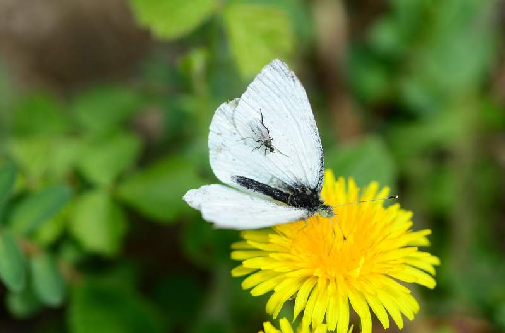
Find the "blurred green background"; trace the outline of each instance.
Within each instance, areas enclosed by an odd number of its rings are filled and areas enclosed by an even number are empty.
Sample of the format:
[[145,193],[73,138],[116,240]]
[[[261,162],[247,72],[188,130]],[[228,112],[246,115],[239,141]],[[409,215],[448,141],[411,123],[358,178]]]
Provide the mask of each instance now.
[[[229,245],[239,237],[236,231],[215,230],[181,200],[186,190],[216,181],[209,166],[206,140],[211,117],[219,103],[238,97],[261,67],[276,57],[286,60],[302,80],[311,102],[324,145],[326,164],[338,176],[353,176],[361,186],[374,179],[398,193],[403,207],[414,211],[414,229],[432,228],[432,253],[442,258],[435,291],[415,289],[422,312],[404,328],[404,332],[505,332],[505,51],[505,1],[482,0],[269,0],[253,1],[195,0],[24,0],[0,0],[0,300],[0,332],[58,333],[175,332],[206,333],[256,333],[267,318],[264,309],[266,297],[251,297],[230,274]],[[292,316],[287,305],[283,315]],[[374,322],[375,333],[383,330]]]

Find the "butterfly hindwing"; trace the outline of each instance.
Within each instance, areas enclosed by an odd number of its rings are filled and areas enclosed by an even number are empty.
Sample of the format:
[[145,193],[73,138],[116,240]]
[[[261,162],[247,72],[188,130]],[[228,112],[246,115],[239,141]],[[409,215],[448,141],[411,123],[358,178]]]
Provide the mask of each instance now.
[[204,219],[216,225],[215,227],[231,229],[255,229],[267,227],[278,224],[295,221],[307,217],[306,212],[303,210],[284,205],[222,185],[215,184],[213,185],[207,185],[195,190],[191,190],[184,196],[184,200],[192,207],[201,211]]

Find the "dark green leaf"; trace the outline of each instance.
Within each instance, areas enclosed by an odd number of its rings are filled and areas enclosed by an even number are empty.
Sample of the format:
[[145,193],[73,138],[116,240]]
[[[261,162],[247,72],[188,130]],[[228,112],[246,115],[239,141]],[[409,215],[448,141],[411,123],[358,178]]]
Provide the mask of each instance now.
[[187,190],[198,187],[204,183],[199,177],[195,168],[190,162],[184,159],[169,157],[147,168],[132,175],[121,184],[118,189],[118,195],[124,201],[148,216],[162,222],[169,222],[179,215],[192,210],[182,199]]
[[107,256],[113,256],[120,250],[124,236],[127,230],[127,226],[124,214],[120,207],[113,202],[106,191],[98,189],[98,190],[89,191],[78,198],[73,207],[70,220],[70,230],[73,236],[81,243],[83,247],[89,251]]
[[193,219],[188,223],[184,223],[184,229],[182,246],[187,257],[193,262],[199,266],[209,268],[221,264],[229,262],[229,250],[232,243],[237,241],[237,233],[230,230],[216,230],[211,224],[199,219]]
[[220,319],[210,318],[206,318],[203,322],[199,322],[197,326],[194,331],[194,333],[231,333],[230,328],[225,324],[224,320]]
[[94,132],[101,133],[107,132],[114,129],[119,125],[127,120],[134,112],[138,110],[141,105],[142,99],[134,92],[123,88],[108,86],[96,87],[78,96],[74,101],[72,109],[73,114],[76,118],[77,122],[83,127]]
[[[203,300],[202,295],[205,291],[201,282],[193,275],[181,275],[176,273],[164,279],[156,288],[154,297],[161,310],[168,315],[171,325],[183,325],[186,323],[191,321],[194,315],[199,309]],[[177,299],[177,302],[173,302],[173,299]]]
[[62,243],[60,247],[59,253],[59,257],[65,262],[72,265],[76,265],[85,259],[88,255],[86,251],[79,244],[69,237],[65,239]]
[[211,16],[216,10],[219,2],[215,0],[196,0],[192,1],[178,0],[165,1],[161,0],[130,0],[131,5],[136,18],[142,26],[149,28],[158,38],[167,39],[173,39],[181,37],[191,32]]
[[370,42],[375,50],[382,54],[387,55],[394,57],[402,53],[407,46],[404,40],[402,40],[403,33],[398,27],[398,22],[391,18],[386,17],[378,21],[375,25],[371,31]]
[[11,165],[7,164],[7,165],[0,166],[0,213],[2,210],[3,206],[8,199],[10,193],[14,185],[16,176],[16,172],[15,168]]
[[231,51],[235,61],[241,74],[246,77],[250,77],[256,74],[262,67],[275,58],[285,59],[290,55],[294,49],[294,36],[291,21],[284,11],[275,6],[263,4],[236,3],[227,5],[224,13],[225,27],[228,35]]
[[457,185],[454,170],[444,165],[434,165],[432,170],[422,175],[422,177],[417,180],[418,185],[416,187],[418,190],[416,194],[422,198],[422,202],[428,204],[430,210],[435,213],[442,214],[445,212],[449,211],[455,206],[458,195],[457,190]]
[[389,96],[393,90],[390,74],[382,64],[370,55],[369,51],[365,49],[356,48],[353,52],[350,60],[349,69],[351,73],[350,80],[355,93],[360,99],[369,103],[374,102]]
[[406,164],[414,157],[426,152],[433,148],[442,149],[451,145],[461,139],[466,131],[469,127],[465,120],[457,110],[453,109],[446,109],[445,112],[440,112],[431,117],[415,122],[406,122],[398,123],[393,126],[390,126],[388,135],[390,144],[399,164]]
[[99,185],[106,185],[114,180],[124,171],[133,165],[140,152],[141,142],[136,135],[125,133],[118,133],[111,136],[105,137],[96,141],[91,142],[88,148],[84,150],[79,162],[79,168],[87,179],[92,182]]
[[362,187],[373,181],[377,181],[382,186],[387,186],[394,187],[396,182],[396,168],[393,160],[388,150],[384,144],[380,139],[371,137],[367,139],[331,150],[327,153],[326,168],[332,169],[336,176],[353,177],[361,188]]
[[493,314],[496,321],[503,331],[504,328],[505,330],[505,302],[503,302],[497,305]]
[[19,233],[26,234],[33,232],[44,222],[54,217],[65,205],[69,200],[71,196],[71,189],[65,185],[57,185],[48,187],[29,196],[23,200],[15,207],[10,219],[10,224],[15,231]]
[[24,257],[17,240],[13,234],[7,229],[2,229],[0,232],[0,277],[10,290],[16,292],[20,292],[25,286],[25,278]]
[[54,259],[48,254],[43,254],[35,255],[31,260],[31,268],[33,289],[43,303],[50,306],[59,306],[63,300],[65,292],[65,286],[63,278]]
[[6,305],[12,315],[16,318],[23,319],[27,318],[42,308],[42,305],[40,301],[28,285],[23,291],[19,292],[11,292],[7,295],[6,300]]
[[77,285],[73,288],[69,313],[70,319],[69,321],[71,333],[132,333],[145,332],[154,333],[163,332],[163,325],[161,317],[154,307],[133,290],[124,288],[121,283],[112,283],[108,281],[99,281],[88,279]]

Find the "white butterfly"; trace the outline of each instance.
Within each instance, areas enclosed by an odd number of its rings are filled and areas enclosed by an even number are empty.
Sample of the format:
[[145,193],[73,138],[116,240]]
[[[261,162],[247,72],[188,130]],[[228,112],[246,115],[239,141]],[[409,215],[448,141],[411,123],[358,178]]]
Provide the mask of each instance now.
[[318,131],[305,90],[296,76],[283,61],[277,59],[268,64],[256,77],[241,97],[220,105],[216,111],[211,123],[208,141],[211,167],[216,176],[228,186],[215,184],[188,191],[183,198],[192,207],[201,211],[203,218],[221,228],[242,229],[256,229],[304,219],[318,213],[329,218],[334,215],[333,208],[324,204],[320,197],[324,174],[323,152]]

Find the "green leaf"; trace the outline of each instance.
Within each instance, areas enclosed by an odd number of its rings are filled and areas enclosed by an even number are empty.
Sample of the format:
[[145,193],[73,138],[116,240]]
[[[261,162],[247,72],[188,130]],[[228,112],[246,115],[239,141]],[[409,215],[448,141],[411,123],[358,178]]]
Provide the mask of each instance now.
[[[275,0],[274,3],[282,9],[291,20],[297,43],[307,44],[310,48],[310,43],[315,39],[314,32],[315,26],[313,21],[312,4],[302,0]],[[271,4],[272,0],[255,0],[249,2]]]
[[228,5],[225,9],[224,14],[225,26],[232,54],[240,72],[245,77],[250,77],[256,74],[262,67],[275,58],[285,59],[294,51],[294,36],[290,20],[286,13],[276,6],[259,4],[239,3]]
[[[205,98],[207,87],[207,74],[209,59],[208,49],[203,48],[195,48],[186,54],[179,62],[180,73],[189,78],[191,83],[191,87],[194,92],[193,98]],[[170,96],[169,101],[174,100],[173,96]],[[171,114],[170,118],[172,118],[173,111],[171,110],[170,114]]]
[[71,189],[65,185],[54,185],[32,194],[20,202],[14,209],[10,218],[10,224],[15,231],[22,234],[28,234],[34,231],[44,222],[54,217],[65,205],[69,200],[71,196]]
[[24,256],[14,235],[7,229],[2,229],[0,232],[0,277],[2,280],[11,291],[20,292],[25,286],[25,279]]
[[225,320],[220,318],[220,319],[216,318],[209,317],[205,318],[201,321],[197,322],[196,328],[192,331],[195,333],[230,333],[230,330],[225,323]]
[[63,180],[72,171],[82,154],[83,147],[84,145],[81,139],[70,137],[60,137],[52,144],[49,164],[48,167],[49,176],[54,180]]
[[415,181],[416,194],[421,199],[420,201],[428,206],[422,211],[428,211],[442,215],[451,210],[457,203],[458,193],[457,176],[455,173],[453,168],[441,163],[440,165],[431,165],[432,170],[426,170],[429,172],[423,172],[422,176]]
[[33,235],[33,239],[39,244],[45,246],[51,245],[57,241],[64,232],[67,225],[68,220],[68,216],[70,209],[71,203],[65,207],[53,218],[42,224]]
[[61,260],[70,265],[76,266],[83,262],[83,261],[89,257],[89,255],[75,240],[70,237],[66,237],[68,238],[63,239],[61,243],[58,255]]
[[25,319],[27,318],[42,308],[42,305],[39,299],[34,293],[32,289],[28,286],[20,292],[11,292],[7,295],[6,300],[6,305],[13,317],[20,319]]
[[74,166],[77,159],[81,154],[82,143],[80,139],[61,136],[31,136],[33,137],[12,138],[6,141],[6,149],[22,173],[28,177],[29,183],[34,184],[40,183],[41,179],[45,181],[58,181],[64,179]]
[[354,93],[361,99],[367,102],[367,103],[376,102],[390,95],[393,91],[393,84],[391,75],[383,64],[372,56],[367,49],[356,48],[353,52],[348,66],[351,73],[350,80]]
[[72,112],[79,124],[86,129],[98,133],[103,133],[115,129],[124,122],[129,119],[132,114],[140,108],[142,99],[134,92],[124,88],[109,86],[100,86],[89,90],[81,94],[73,101]]
[[117,133],[111,136],[105,137],[91,143],[87,149],[85,149],[79,162],[79,168],[85,177],[90,181],[98,185],[105,185],[110,183],[116,179],[121,173],[133,165],[140,152],[141,142],[137,136],[129,133]]
[[37,180],[47,172],[50,161],[52,148],[54,147],[54,138],[50,137],[24,137],[22,138],[9,138],[6,142],[6,150],[18,167],[21,172],[25,173],[27,177]]
[[112,256],[118,253],[127,230],[126,220],[123,212],[120,207],[113,202],[106,191],[100,189],[87,192],[77,199],[73,208],[70,221],[70,230],[73,236],[89,251],[107,256]]
[[43,303],[49,306],[59,306],[63,300],[65,292],[65,283],[54,259],[49,254],[41,254],[39,255],[35,255],[31,260],[32,286],[34,291]]
[[[154,290],[153,297],[160,308],[168,317],[170,325],[183,325],[194,318],[194,314],[199,311],[204,299],[201,295],[205,295],[205,290],[200,280],[193,275],[174,272],[161,281]],[[173,302],[174,298],[179,301]]]
[[0,166],[0,212],[2,211],[2,207],[8,199],[10,193],[15,183],[16,173],[15,169],[12,165],[8,164],[6,165]]
[[198,187],[204,184],[198,175],[196,168],[187,160],[180,158],[169,157],[132,175],[121,184],[118,188],[118,194],[119,198],[149,217],[162,222],[169,222],[181,214],[192,210],[182,199],[187,190]]
[[327,154],[327,158],[325,162],[326,168],[332,169],[336,176],[349,177],[353,177],[360,187],[367,186],[371,181],[376,181],[382,186],[396,187],[396,168],[393,160],[387,148],[381,140],[377,138],[371,137],[348,145],[331,150]]
[[[478,90],[482,82],[486,79],[496,60],[499,36],[494,28],[492,21],[486,19],[494,9],[492,3],[483,3],[472,0],[460,1],[439,1],[428,7],[425,1],[395,1],[397,24],[397,30],[403,33],[411,29],[414,32],[402,38],[409,42],[405,47],[408,51],[409,58],[404,60],[406,76],[399,81],[402,102],[415,112],[421,115],[430,114],[438,111],[443,103],[466,95],[473,90]],[[430,28],[426,29],[425,22],[430,22]],[[484,23],[476,25],[479,20]]]
[[163,332],[163,323],[160,315],[157,310],[140,295],[133,290],[125,288],[121,283],[114,283],[114,281],[99,281],[95,279],[86,279],[73,288],[69,312],[69,319],[70,331],[73,333],[135,333],[140,332],[159,333]]
[[201,218],[195,218],[185,223],[182,235],[182,249],[184,250],[185,256],[198,266],[210,269],[219,265],[225,264],[229,262],[229,251],[231,244],[237,241],[237,233],[230,230],[223,229],[217,230],[209,223],[205,223]]
[[130,2],[135,16],[140,25],[150,29],[154,35],[162,39],[175,39],[188,34],[210,17],[217,10],[218,1],[214,0],[196,0],[192,1],[180,0],[173,0],[169,1],[159,0],[131,0]]
[[375,51],[379,52],[393,58],[405,51],[407,45],[402,38],[405,32],[400,29],[398,21],[386,16],[376,22],[370,33],[370,43]]
[[497,305],[493,310],[493,316],[495,321],[503,331],[505,328],[505,302],[502,301],[502,303],[498,304]]
[[[406,121],[393,124],[389,126],[387,135],[394,154],[400,165],[408,165],[411,160],[416,157],[431,150],[435,147],[443,149],[449,147],[456,142],[462,140],[473,124],[464,118],[461,111],[463,107],[475,107],[469,100],[464,102],[469,106],[459,106],[447,107],[431,117],[427,117],[419,121]],[[411,168],[407,168],[406,171]]]
[[18,136],[35,136],[57,134],[65,132],[70,127],[69,119],[65,118],[65,113],[62,105],[51,95],[44,93],[39,93],[26,97],[13,109],[12,124],[13,133]]

